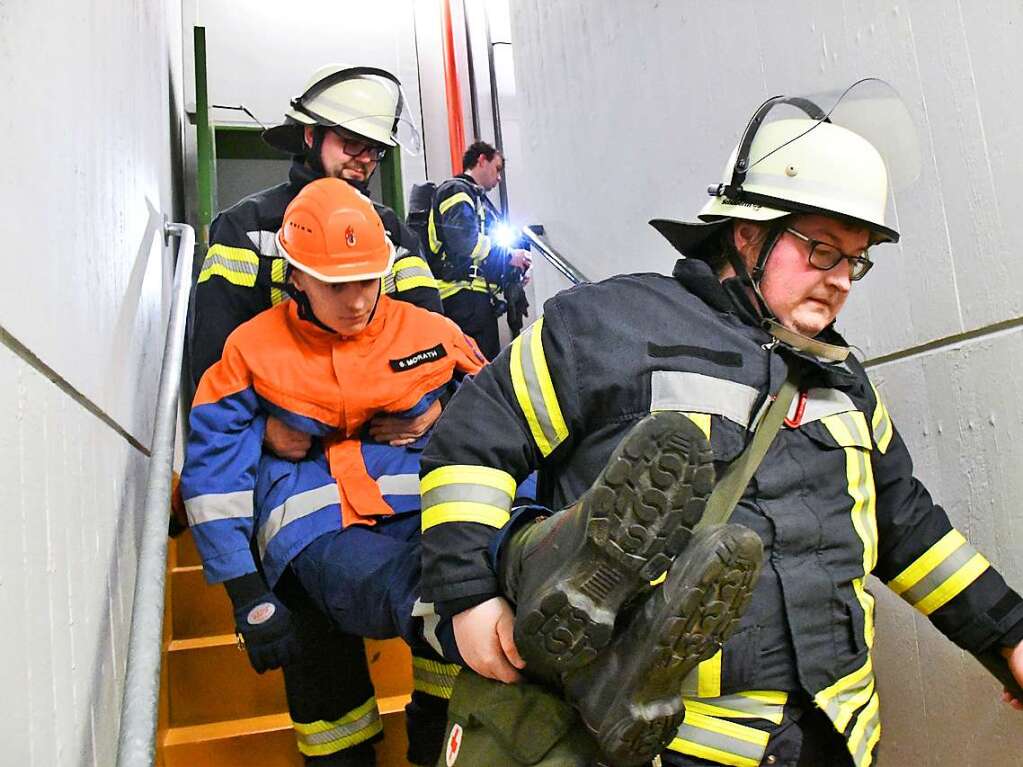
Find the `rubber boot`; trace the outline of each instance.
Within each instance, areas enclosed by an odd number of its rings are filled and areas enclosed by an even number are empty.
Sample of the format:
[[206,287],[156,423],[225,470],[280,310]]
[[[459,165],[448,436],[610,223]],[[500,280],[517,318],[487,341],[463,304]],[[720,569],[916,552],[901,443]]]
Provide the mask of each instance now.
[[698,532],[661,587],[653,590],[636,608],[609,647],[590,664],[563,677],[565,696],[576,708],[610,764],[620,767],[645,765],[671,742],[684,717],[682,682],[697,664],[713,656],[735,629],[750,600],[762,564],[763,546],[758,535],[742,525],[716,525]]
[[611,640],[621,608],[666,571],[676,556],[686,547],[714,484],[713,456],[705,437],[687,416],[670,410],[644,417],[621,441],[593,486],[573,506],[514,532],[499,554],[499,577],[503,591],[517,605],[514,639],[531,677],[556,683],[562,674],[592,661]]

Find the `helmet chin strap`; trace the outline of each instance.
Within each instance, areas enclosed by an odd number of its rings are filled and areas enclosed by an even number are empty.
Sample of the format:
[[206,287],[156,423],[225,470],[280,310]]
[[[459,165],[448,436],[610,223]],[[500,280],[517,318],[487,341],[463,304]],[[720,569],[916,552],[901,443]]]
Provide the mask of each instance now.
[[784,326],[778,319],[770,308],[760,288],[760,283],[764,275],[769,257],[785,229],[784,218],[772,224],[761,246],[755,266],[751,275],[738,251],[734,246],[727,248],[726,255],[741,283],[752,290],[760,314],[762,328],[779,342],[797,350],[829,362],[843,362],[848,356],[850,351],[847,347],[829,344],[805,335]]
[[[335,335],[341,335],[338,331],[322,322],[315,314],[307,294],[296,286],[291,280],[286,277],[284,283],[272,283],[273,287],[283,290],[290,298],[296,302],[299,318],[312,323],[322,330]],[[372,322],[379,304],[381,291],[378,287],[377,298],[373,310],[370,315],[367,325]]]

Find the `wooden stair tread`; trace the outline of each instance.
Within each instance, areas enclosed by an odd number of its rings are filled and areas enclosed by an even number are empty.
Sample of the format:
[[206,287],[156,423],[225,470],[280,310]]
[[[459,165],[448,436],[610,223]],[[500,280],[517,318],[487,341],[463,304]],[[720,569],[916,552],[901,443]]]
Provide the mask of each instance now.
[[[173,727],[168,729],[164,741],[164,746],[172,746],[188,743],[194,743],[292,729],[292,720],[287,712],[193,725]],[[403,713],[405,705],[410,701],[410,694],[377,698],[378,707],[382,718]]]

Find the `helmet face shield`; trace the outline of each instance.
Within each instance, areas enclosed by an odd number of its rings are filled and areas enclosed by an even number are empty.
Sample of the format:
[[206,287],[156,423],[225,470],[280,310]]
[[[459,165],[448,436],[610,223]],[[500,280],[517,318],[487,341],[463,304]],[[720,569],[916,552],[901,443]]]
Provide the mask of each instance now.
[[920,174],[920,154],[915,127],[904,103],[893,88],[882,80],[866,79],[840,91],[802,96],[777,96],[764,102],[753,115],[725,170],[722,183],[709,190],[713,198],[699,214],[704,221],[724,217],[767,220],[798,212],[831,215],[861,223],[871,229],[874,241],[897,241],[899,234],[892,227],[890,188],[901,189],[913,183]]
[[907,107],[896,90],[884,80],[869,78],[858,81],[844,89],[804,95],[776,97],[762,105],[761,110],[766,109],[757,125],[749,124],[757,134],[761,129],[777,121],[799,119],[811,121],[803,132],[774,143],[760,141],[747,160],[748,171],[765,161],[785,144],[795,143],[822,124],[836,125],[857,134],[871,144],[884,159],[891,188],[897,190],[910,186],[920,175],[921,160],[917,132]]

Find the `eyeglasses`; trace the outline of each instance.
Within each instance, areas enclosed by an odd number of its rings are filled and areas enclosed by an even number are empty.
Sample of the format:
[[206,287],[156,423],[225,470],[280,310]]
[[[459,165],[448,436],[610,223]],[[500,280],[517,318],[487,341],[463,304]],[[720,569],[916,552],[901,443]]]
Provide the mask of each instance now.
[[335,127],[330,129],[338,138],[345,153],[353,157],[357,157],[365,153],[369,153],[370,158],[378,162],[387,154],[388,148],[362,138],[353,136]]
[[785,228],[786,232],[809,244],[808,262],[817,269],[826,271],[832,269],[844,260],[849,263],[850,271],[850,280],[856,281],[864,277],[874,264],[868,257],[868,250],[865,248],[856,255],[847,255],[832,244],[813,239],[791,228]]

